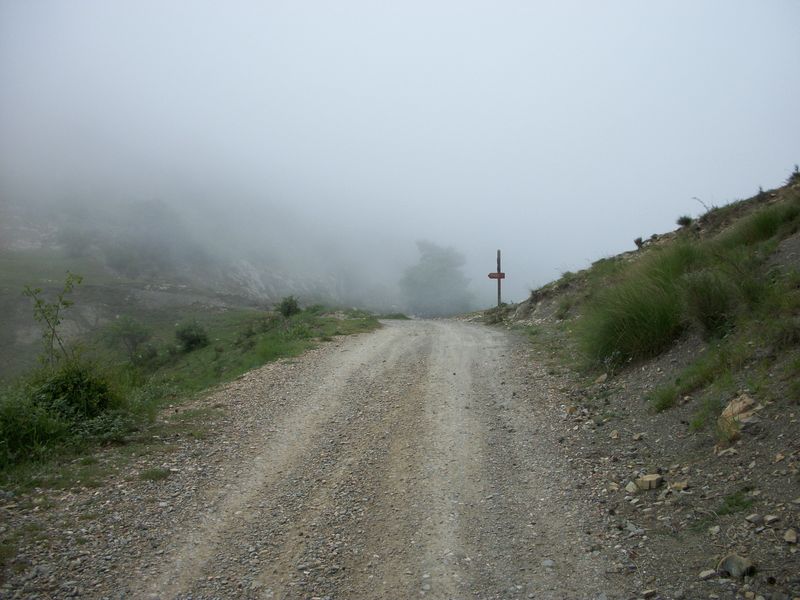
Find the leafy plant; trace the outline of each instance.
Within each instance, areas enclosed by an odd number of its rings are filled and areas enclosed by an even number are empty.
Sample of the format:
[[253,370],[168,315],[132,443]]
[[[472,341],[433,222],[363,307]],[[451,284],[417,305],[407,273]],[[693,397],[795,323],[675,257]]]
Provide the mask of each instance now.
[[288,318],[293,315],[301,312],[298,300],[292,295],[282,298],[278,306],[278,310],[283,316]]
[[193,321],[181,324],[177,328],[175,332],[176,337],[183,351],[187,353],[197,349],[205,347],[209,344],[209,340],[208,335],[204,327],[194,320]]
[[44,455],[53,443],[65,439],[69,436],[69,423],[50,412],[43,406],[37,404],[20,389],[8,389],[0,391],[0,470],[23,459],[35,459]]
[[96,417],[110,408],[119,404],[119,397],[113,389],[107,378],[103,376],[97,367],[91,363],[74,358],[62,363],[54,369],[45,369],[34,381],[31,396],[35,403],[51,412],[69,420],[78,421]]
[[138,351],[141,345],[148,341],[151,337],[151,332],[145,326],[128,316],[121,316],[109,327],[108,334],[109,341],[113,344],[121,344],[125,350],[131,362],[137,362]]
[[55,301],[49,302],[42,297],[43,289],[36,287],[25,286],[23,294],[33,300],[34,304],[33,310],[34,318],[42,326],[43,353],[40,359],[42,363],[54,364],[58,361],[59,351],[62,358],[69,360],[73,355],[66,347],[63,339],[58,330],[62,320],[62,312],[74,304],[67,297],[73,290],[75,285],[79,285],[83,279],[80,275],[74,274],[68,271],[65,280],[63,288],[57,295]]

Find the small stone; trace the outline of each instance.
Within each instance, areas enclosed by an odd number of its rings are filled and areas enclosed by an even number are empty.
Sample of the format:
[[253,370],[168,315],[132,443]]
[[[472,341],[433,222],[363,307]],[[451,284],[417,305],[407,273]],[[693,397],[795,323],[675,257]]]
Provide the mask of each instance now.
[[646,490],[655,489],[661,485],[663,481],[663,477],[658,474],[649,474],[635,480],[635,484],[638,488],[642,490]]
[[630,493],[636,493],[639,489],[635,482],[630,481],[625,487],[625,490]]
[[766,525],[770,525],[780,520],[780,517],[775,515],[766,515],[764,518],[764,524]]
[[717,571],[730,574],[732,577],[741,578],[747,575],[751,575],[755,573],[755,565],[748,559],[735,554],[730,554],[721,559],[717,567]]
[[756,513],[749,515],[745,517],[745,520],[753,524],[758,525],[763,524],[764,520],[762,516]]
[[790,544],[798,544],[798,535],[796,530],[792,528],[788,528],[784,535],[784,541]]
[[709,579],[715,575],[716,571],[712,569],[708,569],[700,572],[698,576],[699,579],[704,581]]

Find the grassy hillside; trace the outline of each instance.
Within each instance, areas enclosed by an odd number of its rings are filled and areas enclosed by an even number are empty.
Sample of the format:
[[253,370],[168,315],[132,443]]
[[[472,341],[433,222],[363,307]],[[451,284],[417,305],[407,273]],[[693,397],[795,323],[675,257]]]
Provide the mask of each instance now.
[[621,373],[683,345],[699,349],[696,359],[678,373],[655,383],[646,400],[655,411],[667,410],[691,393],[700,398],[692,424],[699,429],[714,421],[708,417],[722,408],[723,400],[738,389],[756,389],[766,399],[779,395],[792,402],[800,402],[800,205],[800,174],[794,173],[785,187],[719,208],[713,208],[696,220],[681,216],[679,230],[638,243],[638,250],[595,262],[588,270],[565,274],[558,280],[533,292],[530,299],[521,306],[505,308],[505,317],[528,327],[531,334],[550,343],[562,362],[584,373]]

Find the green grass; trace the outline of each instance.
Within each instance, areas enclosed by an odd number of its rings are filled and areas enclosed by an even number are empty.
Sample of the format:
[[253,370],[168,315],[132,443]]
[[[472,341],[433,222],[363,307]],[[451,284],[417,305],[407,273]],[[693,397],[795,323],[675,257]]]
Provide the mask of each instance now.
[[578,323],[577,330],[582,350],[589,363],[600,366],[619,365],[626,362],[656,355],[669,346],[680,334],[684,328],[683,309],[680,301],[679,278],[702,259],[702,251],[693,244],[681,243],[667,249],[654,252],[628,269],[624,277],[614,286],[600,288],[587,304],[583,318]]
[[171,474],[170,469],[161,468],[155,467],[157,468],[151,468],[140,472],[139,477],[140,479],[148,481],[161,481],[167,479]]
[[655,390],[649,397],[649,401],[652,407],[655,412],[661,412],[673,407],[677,402],[681,395],[677,385],[666,385]]
[[[135,366],[127,362],[124,351],[98,345],[90,354],[107,356],[105,365],[85,361],[62,377],[58,368],[53,372],[38,372],[19,381],[16,385],[0,388],[0,486],[68,487],[72,485],[95,485],[104,468],[95,464],[63,466],[73,458],[100,444],[121,443],[146,444],[148,440],[137,437],[139,428],[158,433],[160,426],[148,425],[164,404],[179,404],[186,398],[219,383],[231,380],[251,369],[276,359],[295,356],[333,336],[371,331],[380,326],[376,318],[364,312],[351,310],[342,315],[316,307],[287,318],[262,311],[242,309],[181,315],[194,321],[208,333],[209,345],[187,351],[175,350],[175,319],[163,330],[154,329],[155,355],[147,362]],[[210,434],[206,424],[217,412],[180,411],[164,425],[170,433],[201,438]],[[105,382],[113,382],[113,395],[106,395]],[[69,401],[79,390],[87,390]],[[41,389],[51,390],[42,396]]]
[[717,378],[712,385],[703,395],[700,400],[700,404],[690,421],[689,427],[694,431],[699,431],[705,429],[713,423],[716,424],[717,419],[725,405],[727,399],[731,397],[736,391],[736,386],[731,372],[727,371]]
[[752,488],[746,485],[745,487],[724,497],[720,503],[713,510],[714,514],[704,517],[693,524],[690,528],[696,532],[701,532],[708,528],[711,524],[715,522],[717,517],[739,513],[748,510],[753,504],[753,499],[748,497],[748,493]]
[[[594,274],[585,278],[591,283],[582,316],[577,325],[580,346],[589,365],[605,368],[658,355],[675,341],[687,327],[692,326],[708,338],[724,336],[740,320],[762,316],[765,305],[772,308],[788,296],[782,293],[784,285],[769,279],[764,272],[765,259],[780,239],[800,229],[800,199],[794,197],[779,204],[765,207],[740,220],[716,239],[696,242],[684,236],[664,248],[652,248],[639,260],[628,266],[599,263]],[[793,321],[777,333],[791,343],[800,338],[800,324]],[[669,403],[664,394],[657,400],[662,407]]]
[[721,516],[739,513],[749,509],[753,504],[753,500],[746,495],[752,488],[746,487],[725,497],[715,511],[717,515]]
[[798,230],[800,223],[800,202],[795,197],[792,201],[764,208],[742,219],[729,231],[720,236],[720,243],[725,247],[752,246],[760,242],[766,241],[780,233],[784,237]]

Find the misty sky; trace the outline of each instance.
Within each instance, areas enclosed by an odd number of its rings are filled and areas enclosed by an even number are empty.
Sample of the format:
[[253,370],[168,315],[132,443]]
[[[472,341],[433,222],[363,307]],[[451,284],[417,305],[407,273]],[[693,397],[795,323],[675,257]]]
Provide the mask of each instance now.
[[604,256],[633,248],[633,238],[673,229],[676,217],[704,210],[693,197],[718,205],[782,184],[800,158],[800,4],[797,0],[644,2],[436,1],[286,1],[0,0],[0,199],[81,198],[92,200],[159,198],[200,215],[236,212],[256,220],[292,221],[286,245],[307,243],[302,256],[328,251],[332,242],[344,253],[364,253],[365,278],[380,268],[392,276],[415,259],[418,238],[456,247],[468,256],[467,275],[491,303],[495,250],[502,247],[509,299],[522,300],[530,289]]

